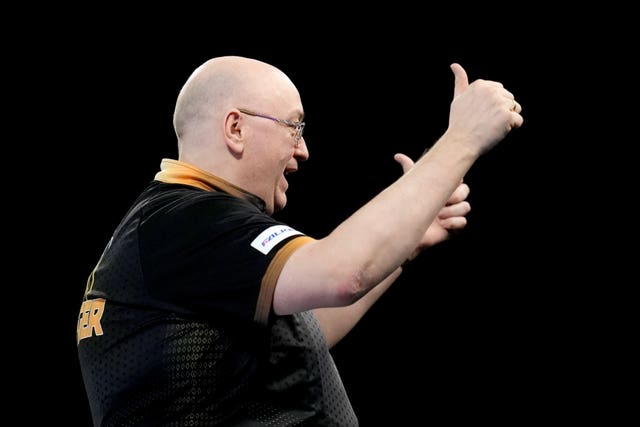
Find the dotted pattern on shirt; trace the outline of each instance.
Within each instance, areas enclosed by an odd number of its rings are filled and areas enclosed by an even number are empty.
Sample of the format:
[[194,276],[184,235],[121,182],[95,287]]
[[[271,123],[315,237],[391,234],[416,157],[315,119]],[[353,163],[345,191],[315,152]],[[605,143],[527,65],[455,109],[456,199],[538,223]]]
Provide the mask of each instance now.
[[311,311],[277,318],[271,330],[271,351],[267,370],[266,387],[273,400],[264,400],[249,409],[250,414],[263,426],[326,426],[353,427],[358,426],[358,422],[330,353],[316,317]]
[[[230,336],[217,326],[171,314],[172,307],[155,301],[152,308],[139,303],[151,300],[144,286],[139,286],[143,281],[136,233],[127,232],[114,241],[96,274],[102,277],[102,282],[111,284],[107,296],[98,287],[92,297],[107,299],[103,320],[104,335],[83,340],[79,345],[79,353],[95,423],[103,426],[178,425],[207,426],[216,425],[230,416],[232,410],[241,421],[223,425],[246,426],[329,426],[352,427],[358,423],[330,354],[316,318],[311,312],[277,317],[271,329],[271,353],[256,372],[253,353],[232,348],[239,336]],[[251,403],[238,408],[236,403],[255,392]],[[135,218],[130,225],[133,230],[138,225]],[[254,378],[258,371],[262,377]]]
[[[158,317],[145,325],[144,333],[134,338],[130,337],[124,338],[136,345],[120,347],[115,333],[101,337],[106,348],[111,348],[100,357],[92,359],[90,375],[98,379],[95,388],[91,389],[92,401],[98,402],[101,407],[114,410],[103,414],[103,419],[93,421],[102,426],[138,426],[143,425],[166,426],[207,426],[216,425],[230,416],[234,405],[229,402],[243,392],[253,371],[250,367],[243,371],[237,369],[236,358],[232,369],[224,369],[225,356],[229,350],[229,340],[216,329],[199,322],[190,322],[185,319]],[[124,385],[128,388],[126,395],[113,394],[113,390],[120,390]],[[230,383],[238,384],[234,391],[219,385]],[[119,401],[112,401],[114,395],[118,396]],[[127,323],[123,316],[122,323]]]

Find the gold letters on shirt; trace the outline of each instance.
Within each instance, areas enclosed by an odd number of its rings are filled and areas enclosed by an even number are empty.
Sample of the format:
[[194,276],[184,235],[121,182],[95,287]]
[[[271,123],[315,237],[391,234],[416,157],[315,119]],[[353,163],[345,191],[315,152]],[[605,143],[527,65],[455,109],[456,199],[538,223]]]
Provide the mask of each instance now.
[[78,344],[82,339],[88,338],[94,335],[98,336],[103,335],[102,327],[100,322],[104,311],[106,300],[102,298],[86,300],[82,303],[78,319],[77,328],[77,340]]
[[[88,338],[94,335],[99,336],[103,335],[103,330],[100,322],[103,314],[106,302],[105,298],[99,298],[95,299],[85,299],[82,304],[78,318],[77,329],[77,344],[83,339]],[[95,279],[96,266],[88,278],[85,293],[85,298],[87,298],[88,293],[92,290]],[[108,246],[112,245],[110,241]]]

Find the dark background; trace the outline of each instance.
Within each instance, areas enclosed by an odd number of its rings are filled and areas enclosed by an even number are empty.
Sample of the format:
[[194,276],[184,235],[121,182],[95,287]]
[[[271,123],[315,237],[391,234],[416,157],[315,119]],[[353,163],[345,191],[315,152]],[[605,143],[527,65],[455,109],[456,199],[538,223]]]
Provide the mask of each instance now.
[[[289,203],[276,217],[314,237],[321,238],[400,175],[401,169],[391,156],[398,151],[416,158],[446,130],[453,87],[452,61],[461,63],[472,80],[483,78],[503,82],[523,107],[524,125],[476,163],[465,179],[471,187],[469,224],[461,234],[421,255],[350,334],[334,348],[333,355],[362,425],[414,425],[417,420],[519,422],[570,418],[572,413],[591,414],[599,410],[589,403],[595,375],[583,376],[592,360],[584,350],[584,333],[597,321],[583,318],[575,272],[567,258],[577,243],[566,238],[574,227],[566,214],[567,160],[578,142],[566,132],[565,85],[568,67],[585,73],[591,61],[583,56],[584,42],[552,20],[535,29],[552,33],[555,37],[509,38],[512,27],[488,26],[463,34],[422,30],[437,19],[391,31],[385,23],[369,23],[365,31],[319,32],[311,39],[267,31],[241,36],[242,30],[207,32],[199,28],[178,32],[142,30],[127,22],[100,26],[91,20],[62,30],[50,39],[43,37],[40,46],[47,59],[33,61],[47,69],[47,93],[38,109],[53,118],[46,128],[47,141],[41,160],[46,166],[45,186],[35,195],[53,195],[55,201],[45,209],[49,259],[43,265],[56,284],[56,292],[48,296],[55,308],[55,363],[38,350],[45,394],[61,399],[47,406],[46,419],[73,425],[90,425],[90,415],[76,354],[75,327],[86,279],[124,212],[157,171],[162,157],[177,157],[171,118],[177,93],[194,68],[211,57],[230,54],[248,56],[271,63],[286,72],[299,89],[306,114],[305,138],[311,157],[290,180]],[[324,31],[336,28],[325,22]]]

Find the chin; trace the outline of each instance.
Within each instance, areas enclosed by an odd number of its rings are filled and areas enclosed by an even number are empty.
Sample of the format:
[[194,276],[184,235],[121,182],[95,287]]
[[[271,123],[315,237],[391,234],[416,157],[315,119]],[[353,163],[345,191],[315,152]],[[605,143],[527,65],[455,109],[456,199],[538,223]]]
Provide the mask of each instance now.
[[274,199],[274,212],[277,211],[282,210],[286,205],[287,201],[287,197],[283,192],[281,195],[277,195]]

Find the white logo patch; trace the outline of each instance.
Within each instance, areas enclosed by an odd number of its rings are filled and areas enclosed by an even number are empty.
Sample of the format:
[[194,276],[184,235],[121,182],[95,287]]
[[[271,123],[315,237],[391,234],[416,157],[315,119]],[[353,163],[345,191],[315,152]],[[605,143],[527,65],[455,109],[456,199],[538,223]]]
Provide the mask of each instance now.
[[266,254],[281,241],[288,237],[295,235],[301,235],[302,233],[286,225],[276,225],[268,228],[261,233],[252,241],[251,246],[264,254]]

